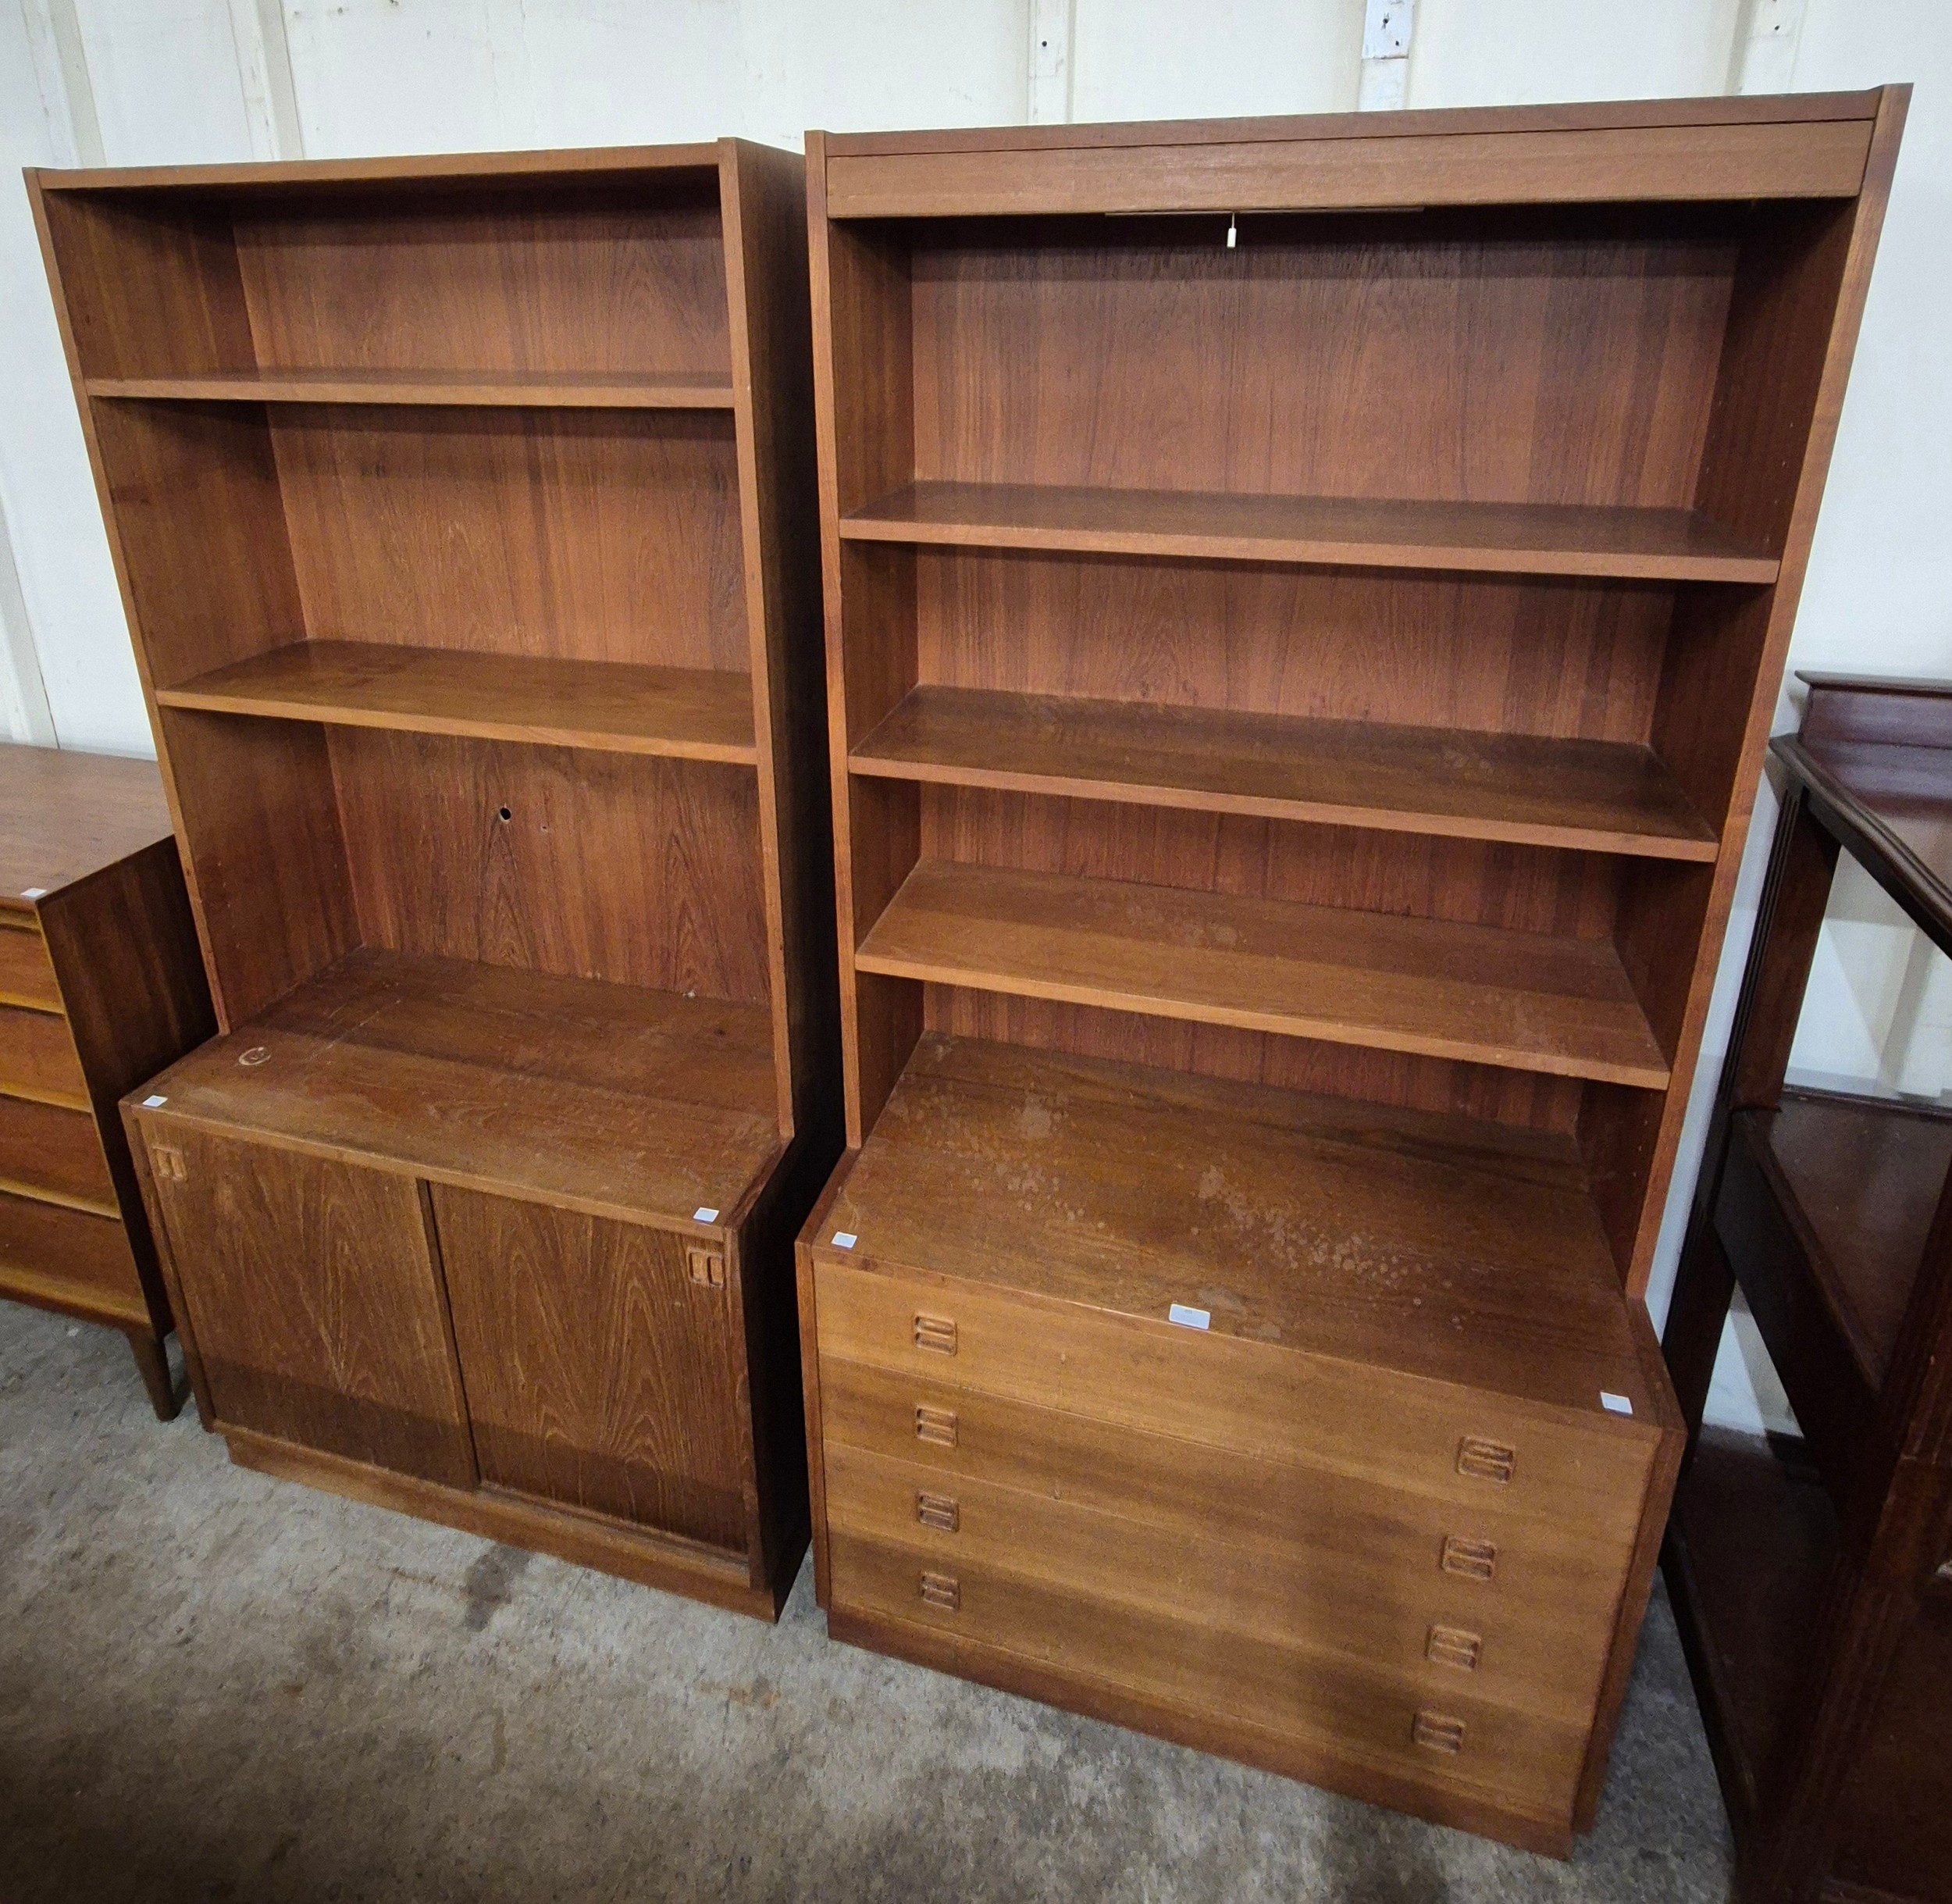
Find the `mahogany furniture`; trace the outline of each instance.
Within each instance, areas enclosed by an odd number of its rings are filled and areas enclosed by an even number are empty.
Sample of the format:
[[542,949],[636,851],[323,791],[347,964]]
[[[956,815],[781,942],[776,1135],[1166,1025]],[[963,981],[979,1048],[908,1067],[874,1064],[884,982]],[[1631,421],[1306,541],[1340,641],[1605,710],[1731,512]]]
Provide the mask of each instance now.
[[[1811,674],[1801,733],[1772,744],[1786,790],[1663,1342],[1690,1437],[1663,1563],[1734,1830],[1742,1895],[1775,1902],[1952,1899],[1952,1765],[1943,1749],[1944,1715],[1952,1703],[1952,1116],[1943,1104],[1786,1087],[1785,1074],[1840,850],[1855,858],[1944,954],[1952,954],[1952,686]],[[1789,1396],[1804,1439],[1786,1443],[1701,1425],[1722,1324],[1739,1284]]]
[[1681,1449],[1681,1428],[1642,1299],[1905,105],[1903,88],[1859,95],[810,139],[808,154],[848,1153],[801,1239],[802,1313],[819,1585],[835,1635],[1560,1855],[1594,1816]]
[[150,762],[49,749],[0,744],[0,1295],[123,1331],[159,1418],[172,1420],[178,1410],[165,1345],[172,1328],[170,1307],[116,1105],[124,1093],[210,1036],[215,1023],[162,783]]
[[201,1409],[240,1461],[772,1617],[807,1540],[792,1239],[839,1150],[801,159],[734,141],[693,147],[30,176],[223,1032],[126,1107]]

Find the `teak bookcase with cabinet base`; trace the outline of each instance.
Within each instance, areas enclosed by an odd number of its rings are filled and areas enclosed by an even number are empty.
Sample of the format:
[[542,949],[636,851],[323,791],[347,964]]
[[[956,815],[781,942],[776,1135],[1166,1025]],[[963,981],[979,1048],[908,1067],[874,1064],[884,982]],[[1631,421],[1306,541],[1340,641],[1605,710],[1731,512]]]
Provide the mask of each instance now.
[[1904,110],[1899,87],[1863,95],[810,139],[808,159],[848,1152],[801,1237],[801,1301],[819,1588],[835,1635],[1562,1856],[1593,1818],[1681,1450],[1680,1424],[1642,1300]]
[[731,140],[690,148],[29,176],[219,1013],[222,1034],[125,1104],[201,1410],[240,1461],[771,1617],[807,1538],[792,1239],[839,1150],[802,160]]

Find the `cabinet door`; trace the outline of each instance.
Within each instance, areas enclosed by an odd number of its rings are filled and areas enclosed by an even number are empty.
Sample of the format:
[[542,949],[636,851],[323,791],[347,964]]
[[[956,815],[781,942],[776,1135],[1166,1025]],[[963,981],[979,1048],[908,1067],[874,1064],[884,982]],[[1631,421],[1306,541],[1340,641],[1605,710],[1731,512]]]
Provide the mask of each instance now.
[[413,1179],[160,1121],[144,1128],[151,1173],[219,1428],[245,1428],[312,1449],[465,1488],[476,1482],[464,1408],[420,1186]]
[[482,1478],[501,1486],[742,1552],[747,1547],[747,1447],[736,1372],[742,1360],[730,1278],[696,1282],[687,1270],[687,1239],[667,1232],[436,1185],[431,1192]]

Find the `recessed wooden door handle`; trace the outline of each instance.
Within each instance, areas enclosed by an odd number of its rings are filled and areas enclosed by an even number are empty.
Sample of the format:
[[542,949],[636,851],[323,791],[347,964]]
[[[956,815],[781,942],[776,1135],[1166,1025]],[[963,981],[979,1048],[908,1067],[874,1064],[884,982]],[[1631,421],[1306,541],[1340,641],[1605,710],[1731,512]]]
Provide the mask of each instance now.
[[959,1530],[960,1519],[959,1503],[951,1496],[926,1492],[917,1492],[917,1519],[920,1524],[939,1531],[954,1532]]
[[919,1596],[924,1603],[942,1610],[960,1611],[960,1583],[956,1578],[937,1573],[924,1571],[919,1576]]
[[957,1351],[957,1325],[953,1320],[917,1313],[914,1318],[914,1342],[917,1348],[953,1356]]
[[1446,1754],[1460,1753],[1465,1740],[1465,1724],[1461,1720],[1427,1709],[1416,1712],[1410,1730],[1413,1743],[1425,1749]]
[[693,1284],[714,1289],[723,1289],[725,1280],[725,1258],[721,1253],[692,1246],[687,1247],[686,1253],[687,1278]]
[[1469,1579],[1489,1582],[1494,1576],[1497,1549],[1494,1543],[1489,1541],[1448,1535],[1444,1541],[1441,1560],[1442,1571]]
[[1516,1451],[1510,1446],[1479,1436],[1466,1436],[1460,1441],[1456,1464],[1458,1473],[1473,1478],[1488,1480],[1501,1485],[1510,1483],[1516,1470]]
[[152,1143],[148,1148],[152,1171],[159,1179],[180,1182],[187,1182],[187,1164],[183,1152],[176,1146]]
[[1472,1672],[1476,1670],[1481,1660],[1482,1642],[1481,1636],[1460,1628],[1434,1624],[1429,1628],[1427,1641],[1427,1658],[1431,1661]]
[[915,1410],[915,1432],[919,1440],[946,1446],[956,1446],[958,1439],[958,1417],[951,1411],[918,1405]]

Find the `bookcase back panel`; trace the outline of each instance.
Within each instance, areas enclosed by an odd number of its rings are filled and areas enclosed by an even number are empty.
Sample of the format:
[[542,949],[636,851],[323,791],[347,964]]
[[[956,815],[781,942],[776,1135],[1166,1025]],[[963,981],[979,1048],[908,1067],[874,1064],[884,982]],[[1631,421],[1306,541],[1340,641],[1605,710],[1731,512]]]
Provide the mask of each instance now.
[[1598,940],[1612,932],[1619,868],[1608,857],[1426,835],[1309,825],[1247,816],[930,785],[921,788],[921,858],[1487,925],[1512,931]]
[[1649,738],[1674,592],[1663,585],[1333,569],[1007,552],[928,551],[883,558],[916,564],[917,669],[921,682],[951,686],[1311,717],[1630,742]]
[[1561,212],[1493,209],[1372,218],[1245,217],[1238,249],[1226,248],[1224,219],[949,223],[918,226],[913,259],[915,474],[953,480],[1580,505],[1684,505],[1691,502],[1719,367],[1738,248],[1734,212],[1626,206],[1569,223]]
[[1566,1133],[1574,1130],[1588,1086],[1569,1079],[1106,1009],[929,982],[914,988],[924,994],[924,1025],[929,1030],[1079,1055],[1101,1057]]
[[741,767],[385,731],[334,728],[328,740],[362,940],[366,945],[751,1003],[769,1000],[756,776]]
[[540,190],[487,195],[394,194],[353,204],[332,199],[240,205],[235,217],[236,249],[259,367],[502,372],[728,372],[730,355],[722,236],[715,176],[680,175],[674,185],[563,198]]
[[735,439],[728,414],[291,406],[271,423],[297,582],[312,636],[529,655],[743,671],[749,668]]

